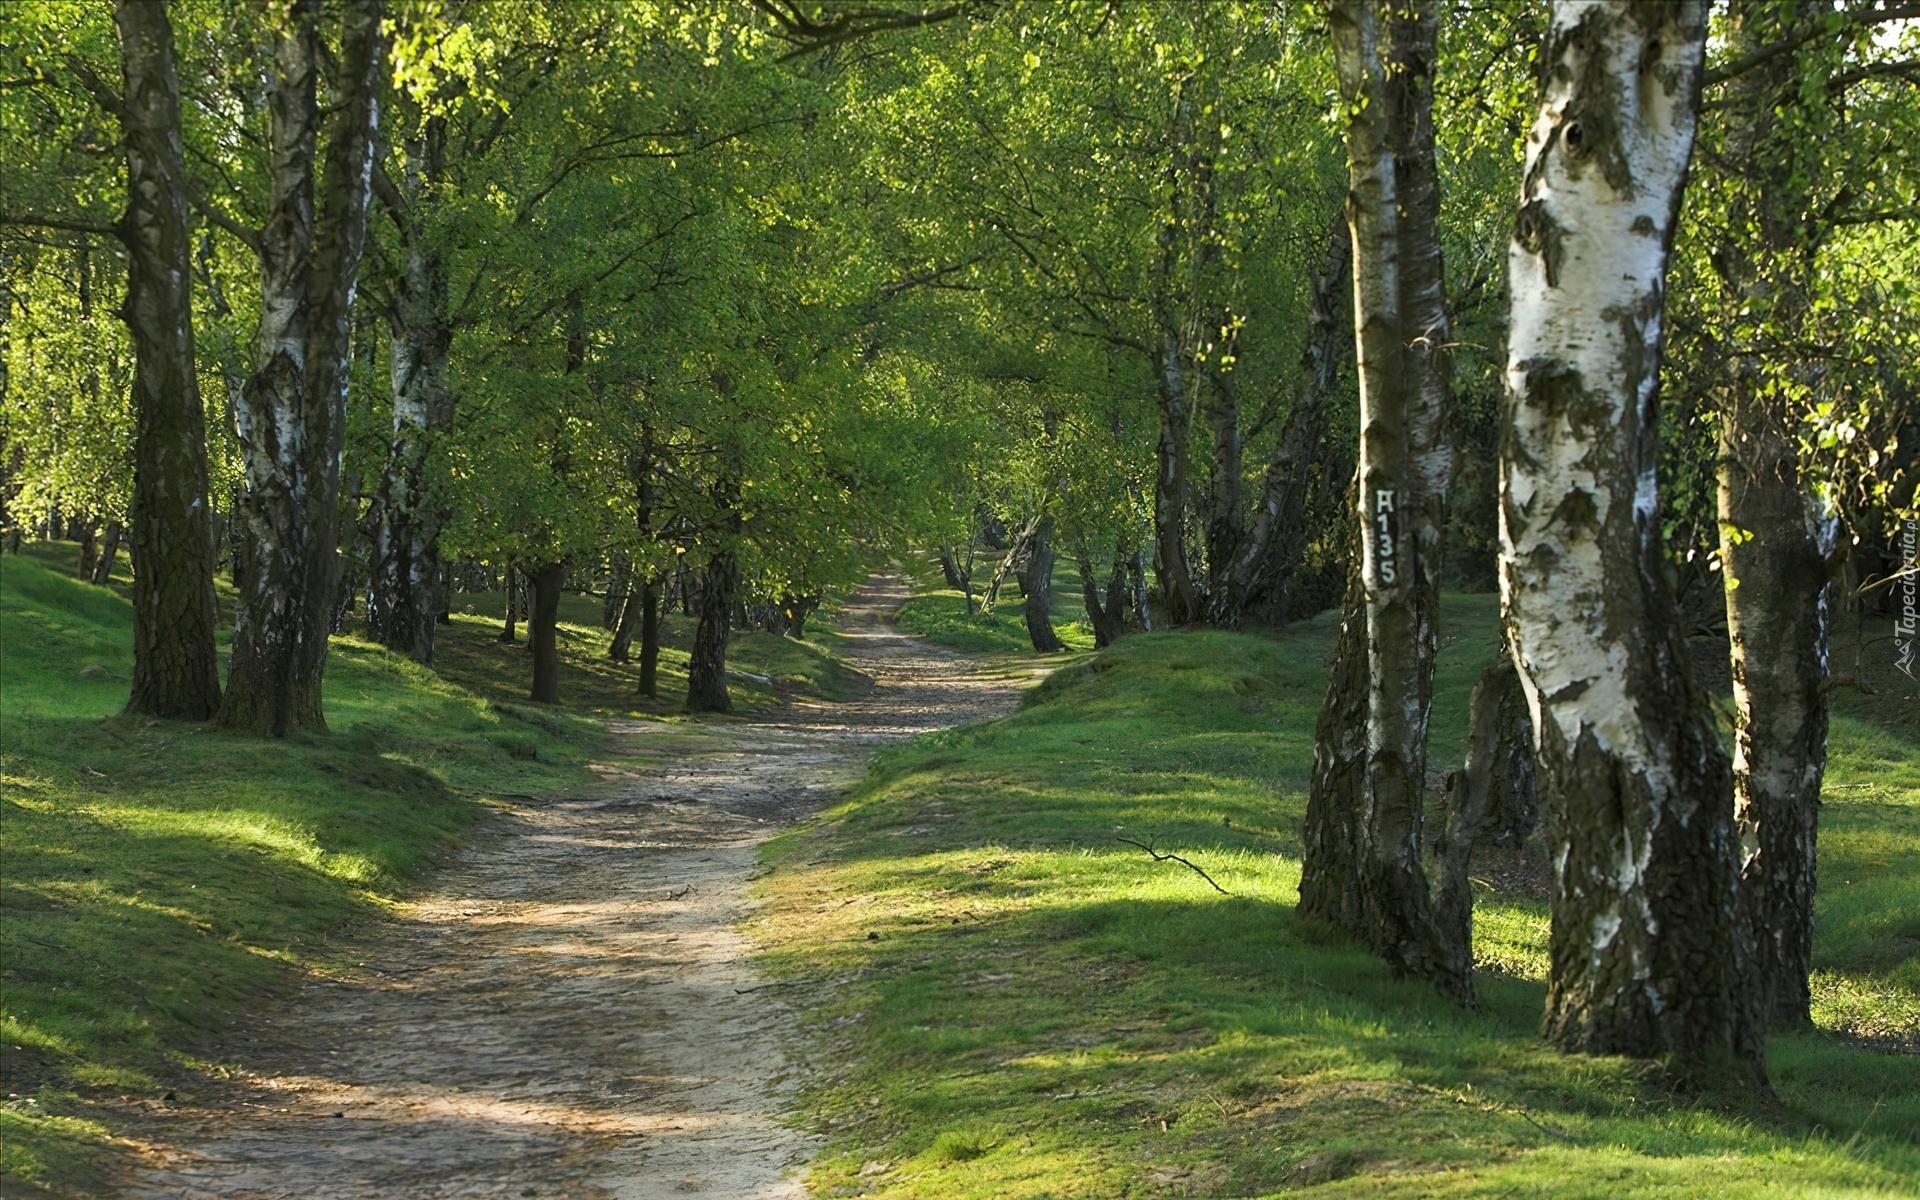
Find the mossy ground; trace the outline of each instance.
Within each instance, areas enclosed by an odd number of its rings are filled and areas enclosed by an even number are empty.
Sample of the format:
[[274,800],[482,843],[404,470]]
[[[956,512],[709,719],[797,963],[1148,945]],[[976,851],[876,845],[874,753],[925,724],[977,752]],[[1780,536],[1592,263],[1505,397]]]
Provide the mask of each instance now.
[[[830,1136],[811,1180],[822,1196],[1010,1197],[1293,1194],[1425,1196],[1871,1196],[1920,1194],[1920,981],[1912,921],[1920,908],[1920,741],[1857,715],[1835,718],[1819,899],[1820,1029],[1774,1036],[1768,1061],[1777,1098],[1680,1082],[1649,1063],[1557,1055],[1540,1045],[1547,918],[1542,900],[1482,888],[1477,911],[1480,1009],[1464,1013],[1420,984],[1392,980],[1377,959],[1338,935],[1294,919],[1305,789],[1335,622],[1331,612],[1276,636],[1185,633],[1138,636],[1049,678],[1015,717],[924,737],[880,755],[869,779],[819,820],[770,844],[758,931],[767,968],[815,999],[807,1014],[825,1070],[806,1091],[802,1118]],[[1435,703],[1435,765],[1455,764],[1464,752],[1467,691],[1496,648],[1493,597],[1448,596]],[[1120,835],[1189,857],[1231,895],[1176,862],[1155,862]]]

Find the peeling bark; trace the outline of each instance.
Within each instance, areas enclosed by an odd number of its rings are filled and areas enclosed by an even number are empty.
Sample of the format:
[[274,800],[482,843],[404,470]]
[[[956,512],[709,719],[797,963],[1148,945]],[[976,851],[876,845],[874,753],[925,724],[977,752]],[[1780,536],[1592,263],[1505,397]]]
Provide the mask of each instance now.
[[1661,561],[1656,468],[1661,314],[1668,255],[1694,141],[1707,25],[1706,0],[1650,4],[1559,0],[1545,47],[1541,105],[1528,141],[1523,192],[1509,257],[1512,300],[1507,417],[1501,456],[1501,582],[1506,621],[1535,725],[1546,825],[1555,874],[1546,1037],[1565,1051],[1701,1061],[1733,1054],[1760,1075],[1760,1043],[1743,974],[1746,956],[1736,910],[1737,845],[1732,824],[1732,771],[1691,674],[1690,658]]
[[185,173],[173,33],[165,5],[117,0],[114,16],[123,53],[124,92],[117,104],[128,171],[127,208],[119,227],[127,252],[128,289],[122,314],[134,346],[135,476],[127,533],[135,573],[133,586],[134,668],[128,712],[204,721],[220,707],[204,413],[195,369],[191,309],[191,251],[185,198],[177,183]]
[[372,149],[384,53],[383,0],[355,0],[345,8],[338,74],[343,87],[329,110],[328,142],[316,205],[314,171],[319,130],[320,6],[312,0],[292,0],[277,41],[270,109],[271,197],[268,222],[257,242],[261,265],[261,314],[256,368],[243,385],[235,413],[247,484],[240,503],[249,562],[238,602],[228,689],[218,717],[224,726],[280,737],[297,728],[325,730],[322,691],[328,636],[339,582],[339,469],[344,442],[352,302],[366,228]]
[[[1335,806],[1352,802],[1350,846],[1324,866],[1316,909],[1341,896],[1344,922],[1399,973],[1425,978],[1464,1003],[1472,1003],[1471,975],[1444,943],[1435,923],[1420,851],[1445,496],[1454,461],[1446,424],[1451,397],[1431,107],[1437,19],[1432,1],[1395,5],[1382,0],[1343,0],[1332,8],[1331,26],[1343,97],[1350,105],[1348,136],[1356,343],[1361,395],[1361,440],[1356,515],[1361,527],[1360,602],[1365,612],[1364,639],[1346,630],[1323,717],[1337,743],[1352,741],[1351,720],[1363,721],[1365,746],[1356,781],[1347,777],[1352,765],[1330,747],[1340,769],[1315,770],[1329,794],[1310,800],[1310,813],[1333,821]],[[1328,852],[1340,834],[1338,826],[1310,832],[1309,852]],[[1365,699],[1350,694],[1359,667],[1350,656],[1364,657]],[[1351,881],[1338,880],[1341,857],[1350,862]]]

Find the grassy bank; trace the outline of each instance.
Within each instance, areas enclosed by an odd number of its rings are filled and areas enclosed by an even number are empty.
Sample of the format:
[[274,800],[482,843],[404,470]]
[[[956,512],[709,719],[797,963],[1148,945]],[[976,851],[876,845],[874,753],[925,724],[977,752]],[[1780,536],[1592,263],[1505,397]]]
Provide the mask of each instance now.
[[[1031,656],[1035,653],[1025,624],[1027,602],[1010,576],[1003,586],[998,603],[990,614],[980,611],[980,602],[993,574],[994,560],[982,558],[975,566],[973,575],[974,605],[970,613],[964,594],[947,587],[937,559],[923,557],[908,563],[908,579],[914,594],[894,618],[899,627],[968,654],[986,657]],[[1048,608],[1055,631],[1070,651],[1091,651],[1094,639],[1086,619],[1078,569],[1072,562],[1057,562]]]
[[[1334,630],[1331,613],[1275,637],[1199,633],[1138,637],[1051,677],[1011,719],[925,737],[882,755],[868,781],[819,821],[772,844],[758,929],[769,968],[791,984],[820,1040],[804,1118],[831,1136],[812,1179],[820,1195],[983,1197],[1314,1194],[1418,1196],[1888,1196],[1920,1191],[1920,957],[1920,741],[1856,716],[1835,719],[1831,785],[1823,821],[1819,942],[1820,1030],[1774,1037],[1769,1058],[1777,1101],[1725,1089],[1690,1090],[1643,1063],[1550,1054],[1535,1037],[1544,996],[1546,909],[1535,888],[1480,892],[1478,916],[1481,1009],[1463,1013],[1418,984],[1394,982],[1369,953],[1293,918],[1312,731]],[[1495,647],[1492,597],[1448,597],[1435,706],[1439,766],[1463,754],[1468,687]],[[1188,857],[1229,895],[1177,862],[1157,862],[1120,836]]]
[[349,950],[341,930],[390,906],[486,812],[490,797],[578,788],[590,782],[584,763],[605,734],[598,723],[567,713],[489,701],[364,641],[336,638],[328,668],[326,711],[332,734],[268,742],[218,733],[205,726],[122,717],[130,671],[130,605],[115,591],[84,584],[29,557],[0,558],[0,736],[4,741],[4,878],[0,883],[5,1105],[0,1110],[0,1153],[9,1190],[57,1181],[62,1194],[82,1194],[96,1182],[108,1132],[87,1101],[186,1091],[219,1061],[221,1032],[251,1004],[285,987],[297,972],[332,970]]

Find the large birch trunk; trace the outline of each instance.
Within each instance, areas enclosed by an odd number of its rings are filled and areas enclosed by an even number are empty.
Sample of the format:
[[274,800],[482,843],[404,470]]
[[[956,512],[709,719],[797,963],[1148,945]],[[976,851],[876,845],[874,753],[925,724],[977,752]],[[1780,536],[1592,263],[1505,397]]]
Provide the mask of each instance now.
[[[1356,341],[1361,397],[1360,461],[1356,512],[1363,531],[1359,568],[1365,639],[1342,635],[1343,653],[1365,655],[1364,749],[1353,812],[1349,926],[1399,973],[1424,977],[1464,1003],[1472,1003],[1470,972],[1437,932],[1421,857],[1421,831],[1445,496],[1453,465],[1446,425],[1450,386],[1431,106],[1437,23],[1432,0],[1396,5],[1384,0],[1343,0],[1331,10],[1334,45],[1342,92],[1352,111],[1348,131]],[[1357,674],[1353,662],[1337,663],[1324,717],[1349,720],[1361,711],[1353,696],[1337,692]],[[1324,817],[1337,800],[1329,795],[1309,808]],[[1307,843],[1324,849],[1334,834],[1322,833]],[[1328,882],[1327,893],[1350,894]]]
[[339,70],[342,92],[334,99],[316,220],[314,168],[320,119],[318,4],[293,0],[275,48],[275,88],[270,101],[271,202],[268,222],[259,239],[262,295],[257,367],[241,389],[236,418],[247,484],[241,507],[248,564],[237,608],[230,677],[219,720],[226,726],[279,737],[296,728],[325,729],[322,690],[327,644],[339,580],[339,469],[344,441],[352,301],[365,232],[371,156],[384,47],[381,0],[356,0],[346,7]]
[[1694,139],[1707,23],[1706,0],[1657,4],[1557,2],[1544,54],[1542,100],[1527,146],[1523,192],[1509,259],[1512,313],[1508,366],[1509,409],[1501,462],[1501,578],[1506,620],[1534,721],[1548,837],[1555,872],[1546,1037],[1567,1051],[1698,1060],[1733,1053],[1759,1071],[1759,1037],[1745,1004],[1743,931],[1736,917],[1737,844],[1732,825],[1732,772],[1691,672],[1688,649],[1662,569],[1657,488],[1657,387],[1666,265]]
[[440,561],[438,537],[445,520],[445,505],[430,493],[428,464],[434,441],[452,429],[455,401],[447,380],[452,336],[445,265],[427,217],[444,170],[444,117],[425,120],[421,133],[406,146],[402,240],[404,268],[389,317],[393,437],[378,499],[381,519],[375,538],[368,608],[368,637],[427,666],[433,661]]
[[177,181],[185,177],[173,33],[165,5],[117,0],[114,16],[123,52],[124,87],[120,113],[128,174],[128,205],[120,226],[128,254],[128,290],[122,314],[134,346],[135,478],[127,532],[133,564],[134,671],[127,711],[177,719],[206,720],[220,707],[204,416],[195,368],[191,310],[191,252],[185,199]]

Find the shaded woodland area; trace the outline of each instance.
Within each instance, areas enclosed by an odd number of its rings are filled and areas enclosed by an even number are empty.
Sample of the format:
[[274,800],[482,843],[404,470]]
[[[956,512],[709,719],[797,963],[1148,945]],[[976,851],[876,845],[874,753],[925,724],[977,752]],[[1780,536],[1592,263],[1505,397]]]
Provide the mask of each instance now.
[[[1560,1050],[1730,1070],[1764,1089],[1767,1032],[1807,1025],[1820,798],[1833,693],[1870,686],[1855,653],[1913,664],[1920,168],[1920,10],[1886,0],[1139,3],[1132,0],[959,0],[938,8],[783,0],[34,2],[9,7],[3,103],[4,539],[74,539],[92,581],[131,563],[134,649],[129,712],[272,738],[327,732],[321,693],[334,635],[362,637],[427,667],[462,592],[505,592],[502,641],[527,640],[530,700],[561,702],[556,626],[563,595],[592,594],[636,695],[655,696],[665,618],[690,620],[685,709],[727,711],[729,641],[742,629],[800,636],[818,608],[891,560],[927,554],[972,615],[1019,593],[1033,652],[1065,649],[1051,615],[1056,562],[1071,562],[1096,647],[1148,630],[1270,630],[1339,610],[1306,816],[1299,908],[1464,1006],[1474,1005],[1473,852],[1540,833],[1554,870],[1545,1041]],[[1474,689],[1466,762],[1441,778],[1428,749],[1441,591],[1500,593],[1501,651]],[[1839,654],[1834,624],[1867,632]]]

